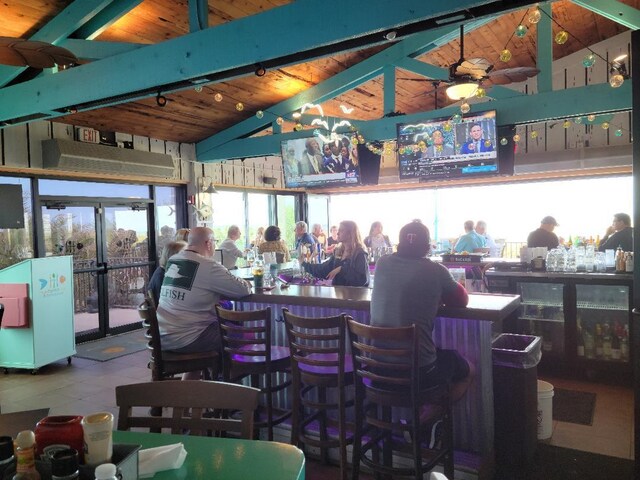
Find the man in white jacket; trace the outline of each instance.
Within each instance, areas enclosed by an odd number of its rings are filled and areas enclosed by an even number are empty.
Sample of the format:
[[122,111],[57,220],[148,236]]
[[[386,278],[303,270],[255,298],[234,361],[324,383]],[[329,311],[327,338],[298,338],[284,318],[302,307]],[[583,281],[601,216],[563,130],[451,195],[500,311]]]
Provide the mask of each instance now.
[[221,342],[214,306],[222,297],[239,298],[251,294],[251,284],[231,274],[224,266],[213,260],[213,255],[215,248],[215,240],[211,228],[197,227],[190,231],[187,248],[172,257],[167,261],[165,277],[161,288],[157,313],[162,349],[182,353],[190,353],[221,350]]

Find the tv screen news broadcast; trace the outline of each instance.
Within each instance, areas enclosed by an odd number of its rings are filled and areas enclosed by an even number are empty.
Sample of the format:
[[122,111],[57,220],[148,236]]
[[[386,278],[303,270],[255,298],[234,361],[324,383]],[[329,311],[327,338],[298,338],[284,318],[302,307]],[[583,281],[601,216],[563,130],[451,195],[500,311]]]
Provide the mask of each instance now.
[[346,185],[359,185],[360,177],[357,146],[352,144],[350,138],[342,135],[338,140],[331,142],[324,142],[317,137],[283,140],[281,144],[285,183],[287,188],[317,187]]
[[[504,174],[513,174],[513,154],[499,145],[498,129],[496,123],[496,111],[492,110],[463,117],[460,124],[455,124],[448,119],[437,119],[416,123],[397,124],[397,137],[399,172],[400,179],[417,179],[460,178]],[[504,158],[505,162],[504,168],[500,168],[503,156],[512,158]]]

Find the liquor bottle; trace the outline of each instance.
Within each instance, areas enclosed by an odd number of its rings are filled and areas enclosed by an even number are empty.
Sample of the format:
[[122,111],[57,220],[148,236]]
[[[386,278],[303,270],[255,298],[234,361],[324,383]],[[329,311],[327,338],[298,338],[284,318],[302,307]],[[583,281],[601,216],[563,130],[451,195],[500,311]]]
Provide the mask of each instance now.
[[580,357],[584,357],[585,355],[585,346],[581,322],[580,318],[578,316],[577,321],[577,356]]
[[623,337],[622,335],[620,345],[621,359],[623,361],[629,361],[629,352],[628,329],[628,325],[625,325],[624,328]]
[[603,356],[604,360],[611,360],[612,354],[611,349],[612,351],[612,339],[611,334],[610,327],[609,323],[604,323],[602,328],[603,332]]
[[596,250],[598,250],[600,245],[600,238],[599,234],[596,236],[595,245]]
[[621,339],[619,335],[619,330],[615,329],[612,335],[611,350],[611,359],[615,361],[621,361]]
[[626,264],[624,258],[624,253],[620,245],[616,250],[615,259],[615,269],[616,273],[621,273],[625,272],[626,268]]
[[546,324],[543,328],[542,350],[544,351],[551,352],[553,349],[553,344],[552,340],[551,327],[547,325]]
[[592,333],[587,328],[583,329],[584,342],[585,358],[590,359],[595,358],[595,346],[594,337]]
[[603,358],[603,343],[602,328],[600,324],[596,322],[595,329],[594,341],[595,347],[595,354],[596,358]]
[[40,480],[41,476],[36,469],[35,464],[35,436],[33,431],[26,430],[18,433],[15,442],[17,462],[16,473],[12,480]]
[[627,252],[626,255],[625,267],[625,271],[628,273],[632,273],[634,269],[634,256],[633,252]]

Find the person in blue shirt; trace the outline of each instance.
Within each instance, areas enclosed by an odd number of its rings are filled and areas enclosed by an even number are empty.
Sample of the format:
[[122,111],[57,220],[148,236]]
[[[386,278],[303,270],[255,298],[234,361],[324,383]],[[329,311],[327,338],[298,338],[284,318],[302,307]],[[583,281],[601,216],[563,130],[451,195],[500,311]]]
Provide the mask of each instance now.
[[454,248],[455,253],[467,252],[471,253],[476,248],[482,248],[486,247],[486,242],[485,238],[479,235],[474,229],[474,222],[470,220],[464,221],[464,228],[466,233],[459,238]]
[[295,226],[295,247],[297,250],[300,246],[302,244],[315,246],[316,242],[311,234],[309,234],[307,230],[308,228],[306,222],[302,221],[298,221]]

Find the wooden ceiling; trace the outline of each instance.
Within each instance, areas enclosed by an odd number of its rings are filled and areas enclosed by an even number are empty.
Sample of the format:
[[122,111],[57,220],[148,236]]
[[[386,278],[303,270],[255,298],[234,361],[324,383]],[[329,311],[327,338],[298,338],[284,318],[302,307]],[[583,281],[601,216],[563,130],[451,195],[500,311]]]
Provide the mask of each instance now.
[[[158,107],[154,98],[147,99],[61,117],[56,121],[108,131],[124,132],[178,142],[198,142],[306,89],[319,83],[386,48],[378,46],[268,71],[264,77],[249,76],[221,83],[206,85],[201,91],[187,90],[166,95],[168,102],[165,108]],[[145,0],[99,35],[95,40],[152,44],[189,33],[188,0]],[[531,24],[529,33],[522,39],[511,35],[525,14],[523,10],[504,15],[465,35],[465,58],[484,57],[494,63],[496,69],[520,66],[535,66],[536,54],[535,26]],[[29,38],[70,4],[72,0],[14,0],[0,4],[0,36]],[[563,0],[552,4],[553,18],[584,44],[591,45],[626,31],[625,27],[570,2]],[[383,79],[378,77],[330,101],[322,103],[326,115],[343,116],[338,106],[343,104],[354,108],[351,118],[366,120],[383,117],[382,93]],[[396,76],[396,110],[407,114],[435,109],[436,92],[430,82],[411,81],[423,77],[398,69]],[[209,25],[214,26],[286,4],[289,0],[210,0],[209,5]],[[445,67],[459,59],[459,41],[455,40],[418,58],[434,65]],[[580,42],[571,39],[563,45],[553,44],[554,60],[584,48]],[[507,43],[514,57],[506,64],[499,61],[499,53]],[[439,107],[445,106],[448,101],[441,89],[437,94]],[[621,0],[625,4],[640,9],[640,0]],[[222,94],[222,101],[218,102],[213,98],[216,93]],[[241,112],[235,108],[239,101],[245,106]],[[280,38],[272,41],[286,41],[286,32]],[[553,24],[554,34],[561,29]]]

